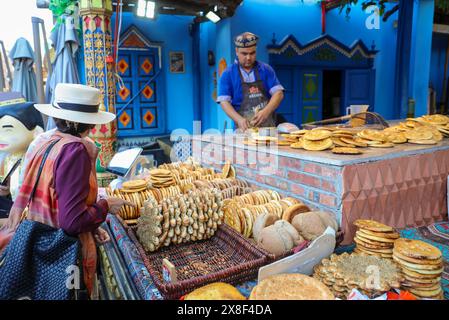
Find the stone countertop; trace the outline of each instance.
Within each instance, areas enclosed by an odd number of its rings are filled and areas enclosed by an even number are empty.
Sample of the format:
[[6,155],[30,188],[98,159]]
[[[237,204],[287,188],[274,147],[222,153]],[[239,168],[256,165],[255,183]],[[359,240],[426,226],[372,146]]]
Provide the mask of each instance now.
[[391,148],[375,148],[369,147],[360,149],[363,153],[359,155],[347,155],[333,154],[330,150],[322,151],[309,151],[302,149],[293,149],[287,146],[253,146],[243,144],[242,136],[233,134],[224,136],[216,135],[195,135],[191,138],[194,141],[212,142],[216,144],[225,145],[250,151],[256,151],[265,152],[291,158],[308,161],[338,166],[344,166],[369,162],[410,156],[412,155],[429,153],[449,149],[449,139],[446,139],[434,145],[422,145],[406,143],[402,144],[396,144]]

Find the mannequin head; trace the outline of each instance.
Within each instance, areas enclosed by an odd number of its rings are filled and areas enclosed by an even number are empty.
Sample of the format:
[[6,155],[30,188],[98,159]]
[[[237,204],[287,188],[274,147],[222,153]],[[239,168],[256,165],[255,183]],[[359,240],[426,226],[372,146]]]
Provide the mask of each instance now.
[[42,117],[38,111],[34,108],[33,103],[25,103],[21,102],[8,105],[0,105],[0,152],[4,152],[8,154],[25,152],[32,140],[39,134],[43,132],[43,126],[44,128]]

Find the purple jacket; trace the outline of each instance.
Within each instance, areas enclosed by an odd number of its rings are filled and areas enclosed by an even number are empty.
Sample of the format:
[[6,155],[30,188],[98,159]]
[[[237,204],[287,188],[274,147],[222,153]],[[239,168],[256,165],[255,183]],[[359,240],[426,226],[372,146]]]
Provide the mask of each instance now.
[[57,195],[59,213],[59,226],[70,235],[74,236],[81,233],[94,231],[104,222],[109,209],[107,201],[102,199],[92,206],[87,206],[86,201],[89,191],[89,178],[91,167],[89,156],[84,147],[81,143],[70,143],[63,147],[61,152],[56,160],[54,168],[55,186],[55,191]]

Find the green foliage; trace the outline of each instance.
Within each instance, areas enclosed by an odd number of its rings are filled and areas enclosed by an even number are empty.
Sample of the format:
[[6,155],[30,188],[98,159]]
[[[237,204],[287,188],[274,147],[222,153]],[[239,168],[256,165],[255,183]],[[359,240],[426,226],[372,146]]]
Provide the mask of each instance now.
[[72,15],[75,13],[77,4],[78,4],[78,0],[51,0],[50,3],[49,8],[52,12],[54,17],[56,18],[56,22],[55,27],[60,24],[64,22],[62,16],[63,15],[65,14]]
[[[399,0],[395,1],[387,0],[361,0],[362,8],[364,11],[368,6],[374,5],[378,7],[380,16],[385,16],[385,20],[389,17],[392,12],[389,11],[394,10],[395,12],[400,1],[412,1],[410,0]],[[351,6],[358,4],[360,0],[342,0],[340,3],[340,14],[344,9],[347,17],[348,17],[351,11]],[[443,11],[444,12],[449,14],[449,0],[435,0],[435,7]],[[387,3],[396,4],[396,5],[393,9],[389,10]]]
[[51,0],[50,3],[49,8],[53,13],[54,16],[59,17],[63,14],[66,13],[70,15],[74,13],[78,2],[78,0]]
[[436,7],[440,9],[446,13],[449,13],[449,0],[435,0],[435,3]]
[[[75,14],[76,13],[79,0],[50,0],[50,3],[49,8],[52,12],[54,17],[55,17],[55,24],[52,31],[56,29],[59,25],[65,22],[64,20],[64,16],[65,14],[71,16]],[[76,30],[79,37],[81,35],[81,31],[79,27],[79,25]],[[79,17],[75,17],[76,20]]]
[[[388,0],[363,0],[359,2],[361,2],[362,8],[364,10],[370,6],[374,5],[378,7],[379,9],[379,15],[382,16],[385,14],[386,10],[386,3],[391,2]],[[344,9],[347,17],[349,15],[351,11],[351,6],[358,4],[359,0],[342,0],[340,3],[340,14]]]

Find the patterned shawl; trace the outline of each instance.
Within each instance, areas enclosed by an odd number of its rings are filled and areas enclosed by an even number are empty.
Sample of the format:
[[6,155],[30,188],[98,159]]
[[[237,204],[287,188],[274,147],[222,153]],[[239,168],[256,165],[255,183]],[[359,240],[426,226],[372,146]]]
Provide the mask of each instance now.
[[[18,195],[11,210],[8,221],[0,230],[0,253],[6,247],[24,216],[28,219],[49,225],[55,228],[59,228],[58,213],[58,202],[57,195],[54,188],[55,184],[54,177],[54,165],[62,149],[62,147],[69,143],[78,142],[84,145],[89,155],[91,162],[91,172],[89,179],[90,191],[86,203],[88,206],[94,204],[97,198],[96,161],[98,150],[93,141],[88,138],[81,138],[55,131],[50,135],[42,134],[33,143],[33,147],[29,149],[26,155],[26,161],[25,175]],[[84,281],[89,292],[92,292],[93,285],[97,262],[96,246],[92,233],[89,232],[78,235],[82,246],[83,268]],[[29,199],[37,178],[38,170],[45,152],[50,144],[55,140],[59,140],[50,151],[41,174],[34,197],[27,208]]]

